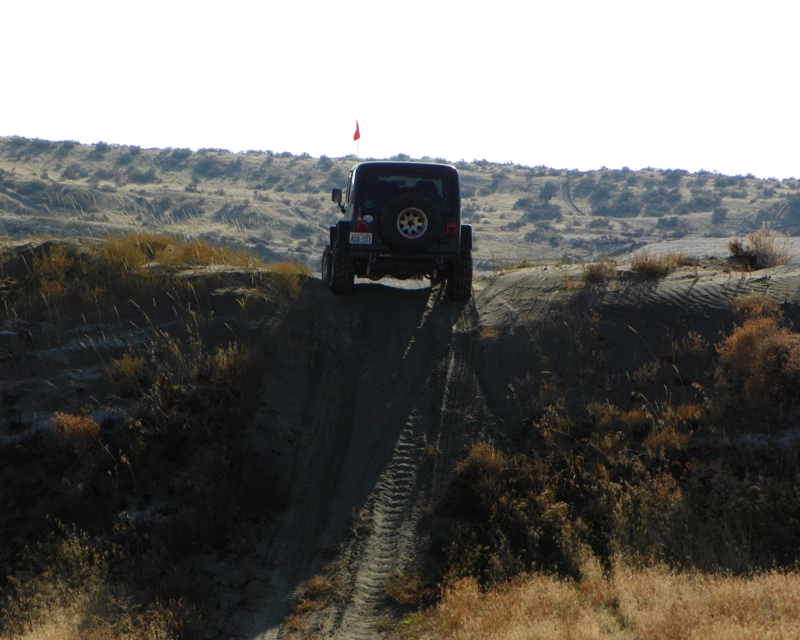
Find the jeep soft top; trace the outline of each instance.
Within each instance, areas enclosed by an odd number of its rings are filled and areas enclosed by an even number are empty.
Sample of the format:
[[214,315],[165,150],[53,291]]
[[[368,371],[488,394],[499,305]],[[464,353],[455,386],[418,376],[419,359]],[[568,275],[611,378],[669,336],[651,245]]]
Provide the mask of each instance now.
[[353,294],[355,277],[378,280],[388,275],[399,279],[429,277],[433,283],[446,282],[446,296],[456,300],[468,300],[471,294],[472,272],[472,226],[461,223],[459,176],[454,166],[436,163],[380,161],[361,162],[351,169],[347,189],[333,189],[332,200],[337,203],[345,219],[330,227],[330,240],[323,253],[321,274],[335,294]]

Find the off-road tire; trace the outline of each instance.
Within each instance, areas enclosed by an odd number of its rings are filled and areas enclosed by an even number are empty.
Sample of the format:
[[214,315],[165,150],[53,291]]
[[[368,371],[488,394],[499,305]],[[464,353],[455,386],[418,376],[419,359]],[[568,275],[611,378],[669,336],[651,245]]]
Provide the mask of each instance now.
[[351,295],[354,290],[354,280],[355,276],[353,263],[349,254],[349,246],[336,242],[332,248],[331,273],[330,288],[335,294],[346,295]]
[[457,262],[452,263],[447,279],[446,298],[457,301],[467,301],[471,296],[473,272],[473,263],[471,251],[465,251]]
[[379,227],[383,240],[391,249],[399,251],[421,251],[432,245],[438,238],[441,227],[441,220],[434,204],[427,197],[415,192],[401,193],[389,202],[380,214]]
[[321,279],[330,285],[332,278],[332,255],[330,245],[326,245],[323,252],[321,263]]

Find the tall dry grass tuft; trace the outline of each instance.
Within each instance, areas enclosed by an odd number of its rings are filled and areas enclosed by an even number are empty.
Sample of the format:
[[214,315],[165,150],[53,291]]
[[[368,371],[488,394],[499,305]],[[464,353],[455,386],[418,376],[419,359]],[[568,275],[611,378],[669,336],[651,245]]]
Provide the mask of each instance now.
[[311,268],[304,264],[294,261],[283,261],[275,263],[269,264],[267,270],[274,278],[274,283],[279,293],[284,297],[290,299],[296,298],[305,282],[311,275]]
[[648,251],[642,251],[634,256],[631,266],[632,271],[644,274],[654,278],[660,278],[666,276],[680,266],[687,264],[687,255],[685,251],[676,251],[654,254]]
[[50,420],[55,429],[56,434],[71,451],[80,456],[85,454],[95,446],[99,436],[100,428],[97,422],[90,416],[69,414],[56,412]]
[[605,284],[611,280],[616,276],[616,266],[611,259],[605,257],[594,263],[583,264],[583,280],[584,284],[591,285]]
[[243,249],[224,245],[214,245],[203,239],[183,239],[165,234],[136,232],[106,239],[101,243],[99,251],[100,258],[109,268],[123,272],[140,272],[145,265],[152,262],[169,267],[220,265],[244,268],[253,268],[262,264],[255,255]]
[[795,252],[794,245],[791,238],[779,235],[768,223],[764,222],[759,229],[749,234],[744,242],[739,239],[731,240],[728,244],[728,250],[733,261],[743,270],[759,270],[788,264],[794,256]]

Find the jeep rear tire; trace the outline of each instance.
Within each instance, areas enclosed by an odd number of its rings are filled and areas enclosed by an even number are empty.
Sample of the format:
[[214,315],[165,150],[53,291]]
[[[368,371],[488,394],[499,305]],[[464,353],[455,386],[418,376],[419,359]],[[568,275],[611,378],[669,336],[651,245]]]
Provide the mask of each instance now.
[[441,227],[440,217],[434,204],[427,197],[415,192],[401,193],[389,202],[380,214],[379,227],[384,241],[391,248],[398,251],[422,251],[431,245],[437,240]]
[[471,295],[473,272],[473,263],[471,251],[467,251],[462,254],[460,259],[456,262],[452,264],[447,277],[446,294],[447,298],[458,301],[468,301]]
[[344,295],[349,295],[353,293],[354,289],[354,280],[355,276],[353,264],[349,254],[349,246],[336,242],[332,249],[330,290],[337,294]]
[[332,255],[330,245],[326,245],[323,252],[321,263],[321,276],[322,280],[329,284],[331,283],[332,275]]

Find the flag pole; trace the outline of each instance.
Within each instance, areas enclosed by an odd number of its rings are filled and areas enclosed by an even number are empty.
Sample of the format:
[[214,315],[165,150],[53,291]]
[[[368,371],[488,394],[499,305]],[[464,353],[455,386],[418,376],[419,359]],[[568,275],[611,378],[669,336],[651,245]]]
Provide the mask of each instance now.
[[357,146],[357,160],[360,160],[360,143],[359,143],[361,135],[360,134],[360,130],[358,121],[356,118],[356,127],[355,132],[352,139],[356,142]]

